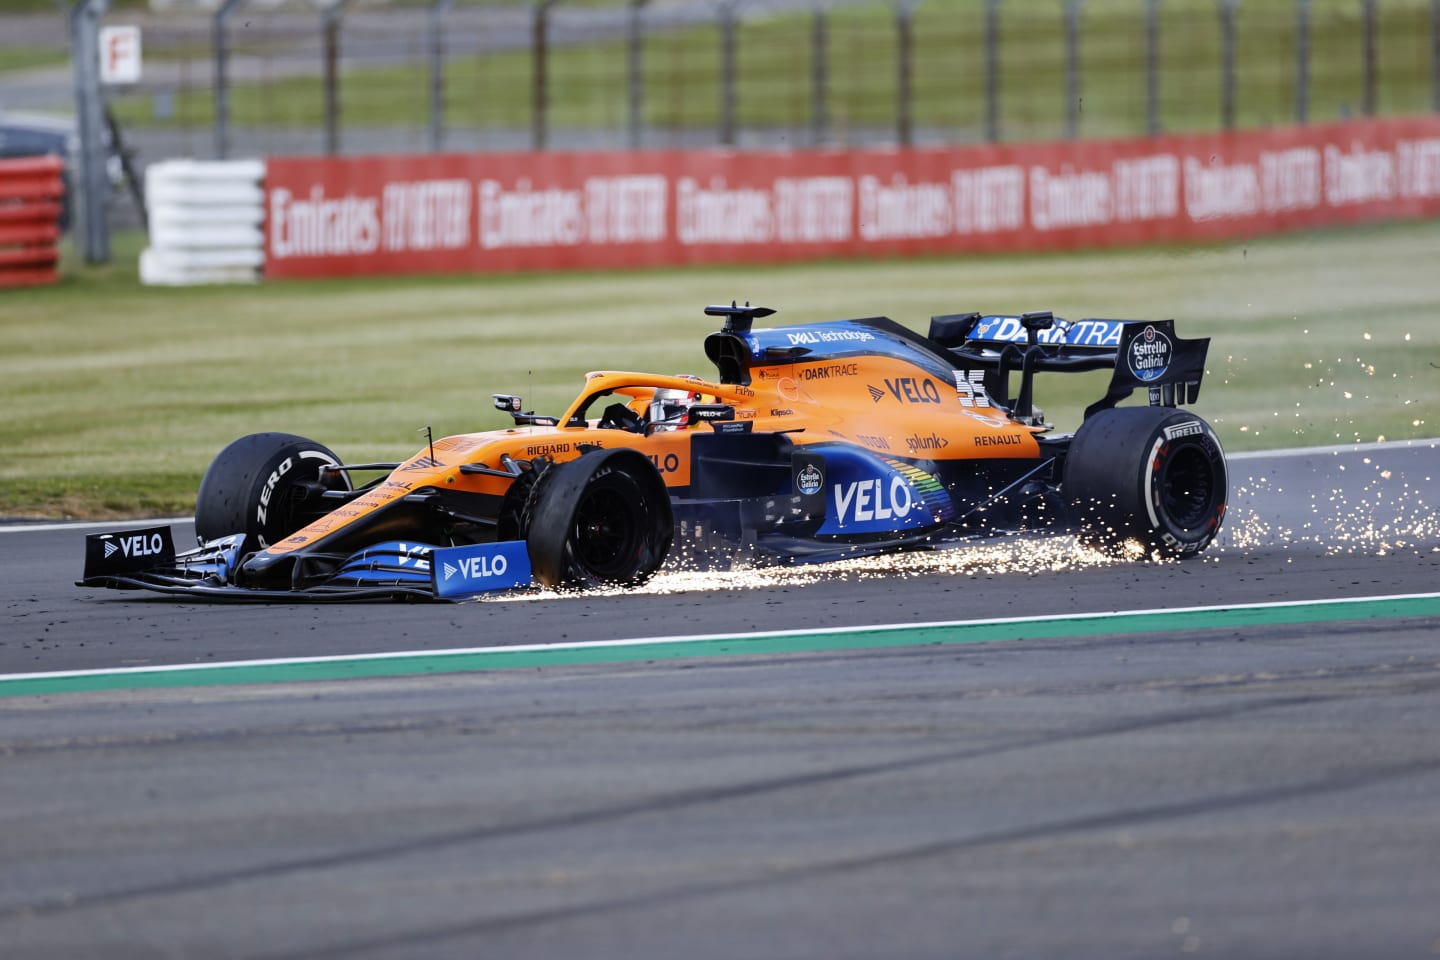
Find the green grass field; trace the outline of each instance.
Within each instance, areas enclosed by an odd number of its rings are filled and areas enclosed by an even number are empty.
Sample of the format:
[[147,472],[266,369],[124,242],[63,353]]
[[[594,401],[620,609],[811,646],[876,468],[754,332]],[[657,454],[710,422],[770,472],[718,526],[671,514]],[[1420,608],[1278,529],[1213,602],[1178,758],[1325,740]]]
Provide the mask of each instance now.
[[[1176,317],[1182,335],[1213,337],[1207,379],[1197,411],[1212,420],[1231,451],[1440,435],[1440,272],[1435,269],[1440,223],[1429,222],[1289,236],[1218,248],[598,273],[288,282],[251,287],[146,289],[135,280],[136,238],[122,238],[115,264],[103,269],[68,269],[60,286],[0,293],[0,410],[0,515],[96,517],[188,513],[201,473],[221,446],[250,431],[285,430],[316,438],[350,461],[406,457],[420,448],[427,424],[440,436],[502,426],[507,420],[490,408],[490,392],[520,393],[542,411],[559,412],[592,368],[711,374],[700,340],[715,324],[700,313],[704,303],[745,299],[779,308],[775,323],[886,314],[923,332],[932,314],[972,309],[1000,312],[1050,308],[1065,316]],[[1061,429],[1074,429],[1081,407],[1103,391],[1104,375],[1042,377],[1036,398]]]

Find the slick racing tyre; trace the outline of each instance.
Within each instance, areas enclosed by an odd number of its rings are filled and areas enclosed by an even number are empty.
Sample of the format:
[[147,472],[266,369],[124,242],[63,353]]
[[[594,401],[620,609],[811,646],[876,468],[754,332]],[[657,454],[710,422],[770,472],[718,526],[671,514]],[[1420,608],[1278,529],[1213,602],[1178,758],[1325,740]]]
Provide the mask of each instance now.
[[1181,559],[1196,556],[1215,538],[1224,517],[1228,492],[1228,473],[1223,449],[1209,424],[1194,414],[1165,407],[1120,407],[1100,412],[1083,423],[1070,445],[1064,470],[1063,492],[1078,523],[1081,542],[1109,553],[1123,555],[1130,543],[1138,543],[1145,553]]
[[648,580],[665,560],[673,540],[673,517],[668,494],[658,471],[644,456],[630,449],[598,450],[547,469],[536,483],[526,509],[525,526],[528,552],[535,578],[547,587],[582,588],[606,585],[636,586]]
[[[328,448],[306,438],[284,433],[259,433],[236,440],[219,453],[206,472],[198,490],[195,515],[196,533],[204,541],[239,533],[250,536],[250,549],[268,547],[281,541],[322,511],[300,509],[306,492],[321,480],[321,467],[338,465],[340,461]],[[327,489],[350,489],[347,473],[326,473],[324,483]]]

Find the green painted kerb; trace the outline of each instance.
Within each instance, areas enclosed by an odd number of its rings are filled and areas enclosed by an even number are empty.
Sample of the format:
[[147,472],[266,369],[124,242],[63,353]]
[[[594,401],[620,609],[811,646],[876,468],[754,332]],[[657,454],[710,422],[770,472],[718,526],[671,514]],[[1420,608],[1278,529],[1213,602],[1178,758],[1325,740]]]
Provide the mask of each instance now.
[[1295,605],[1195,609],[1068,618],[1059,617],[998,623],[988,622],[796,633],[739,635],[688,640],[682,638],[620,645],[584,645],[518,650],[500,649],[373,658],[345,658],[207,667],[178,666],[172,669],[100,671],[73,676],[0,679],[0,696],[22,696],[114,690],[335,680],[686,658],[744,656],[932,645],[1227,629],[1381,619],[1440,616],[1440,595],[1342,602],[1324,601]]

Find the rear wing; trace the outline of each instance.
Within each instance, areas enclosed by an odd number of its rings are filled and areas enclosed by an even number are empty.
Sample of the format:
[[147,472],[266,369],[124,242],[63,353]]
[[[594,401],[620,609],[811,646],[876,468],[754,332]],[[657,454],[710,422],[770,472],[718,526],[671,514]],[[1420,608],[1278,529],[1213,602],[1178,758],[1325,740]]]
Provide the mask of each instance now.
[[[1210,339],[1182,339],[1175,334],[1174,320],[1146,321],[1107,319],[1064,320],[1047,311],[1016,316],[986,316],[976,313],[932,317],[929,337],[965,365],[985,371],[986,387],[992,401],[1011,408],[1012,416],[1022,420],[1032,415],[1032,382],[1035,371],[1073,372],[1109,368],[1114,371],[1105,397],[1085,409],[1085,418],[1113,407],[1137,389],[1147,389],[1151,405],[1173,406],[1198,400]],[[1021,387],[1013,406],[1009,402],[1009,373],[1018,368],[1021,373]]]

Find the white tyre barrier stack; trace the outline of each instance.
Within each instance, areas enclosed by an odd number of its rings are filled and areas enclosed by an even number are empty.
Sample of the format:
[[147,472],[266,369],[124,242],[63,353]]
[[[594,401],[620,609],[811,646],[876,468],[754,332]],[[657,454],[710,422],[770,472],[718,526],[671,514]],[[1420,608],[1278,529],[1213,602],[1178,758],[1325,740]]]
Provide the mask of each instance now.
[[151,164],[146,171],[146,195],[149,212],[150,245],[142,252],[139,265],[141,282],[148,285],[185,285],[258,282],[264,263],[264,183],[267,165],[261,160],[227,161],[174,160]]

